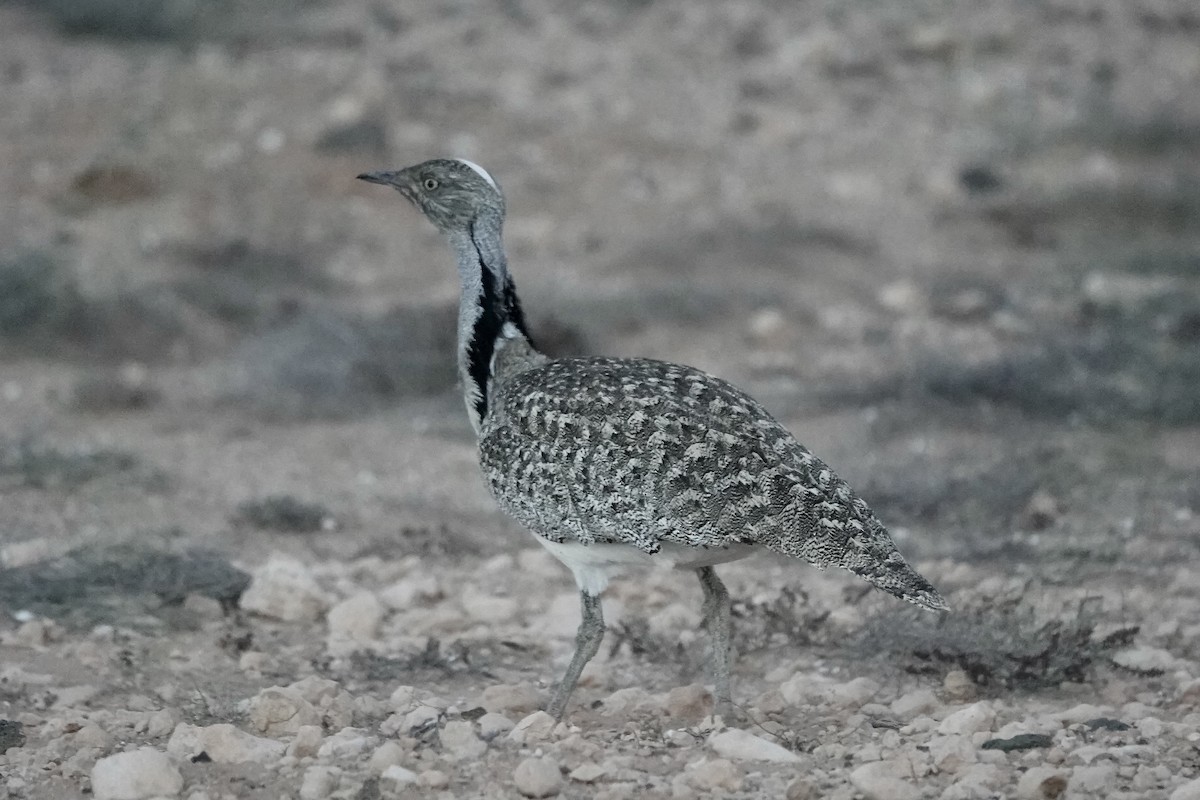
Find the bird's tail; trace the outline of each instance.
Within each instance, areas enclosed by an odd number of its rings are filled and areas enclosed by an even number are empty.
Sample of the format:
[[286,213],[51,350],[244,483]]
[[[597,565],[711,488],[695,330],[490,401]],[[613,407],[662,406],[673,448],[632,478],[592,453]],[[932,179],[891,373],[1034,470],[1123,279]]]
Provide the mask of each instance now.
[[870,524],[856,536],[850,537],[837,565],[853,572],[879,588],[901,599],[932,611],[948,611],[949,607],[945,600],[930,582],[911,567],[897,549],[891,537],[881,523],[872,518]]

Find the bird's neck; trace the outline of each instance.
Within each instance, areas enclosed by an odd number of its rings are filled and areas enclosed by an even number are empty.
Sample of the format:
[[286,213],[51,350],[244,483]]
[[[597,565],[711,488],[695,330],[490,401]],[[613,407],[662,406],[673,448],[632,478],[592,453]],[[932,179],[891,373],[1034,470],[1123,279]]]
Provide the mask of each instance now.
[[494,215],[480,217],[465,230],[452,233],[450,238],[456,252],[462,288],[460,300],[458,335],[458,364],[463,394],[472,425],[478,434],[489,409],[489,382],[495,366],[494,358],[509,340],[519,339],[522,345],[531,349],[523,312],[512,280],[508,272],[501,236],[502,218]]

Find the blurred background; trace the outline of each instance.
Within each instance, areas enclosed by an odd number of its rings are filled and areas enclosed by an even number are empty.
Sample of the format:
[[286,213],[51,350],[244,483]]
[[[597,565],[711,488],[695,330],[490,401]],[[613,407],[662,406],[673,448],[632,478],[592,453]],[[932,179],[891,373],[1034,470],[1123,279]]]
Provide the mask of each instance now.
[[[313,560],[411,557],[457,570],[530,543],[495,511],[476,473],[473,439],[455,387],[453,321],[458,289],[450,253],[435,231],[395,194],[354,181],[355,174],[451,154],[482,163],[507,192],[509,258],[536,336],[552,352],[653,356],[697,365],[745,387],[857,487],[951,596],[991,575],[1050,586],[1114,588],[1132,606],[1166,592],[1195,608],[1200,460],[1200,12],[1193,1],[799,2],[344,0],[8,0],[0,5],[0,559],[7,605],[95,621],[71,593],[147,591],[176,598],[217,581],[228,599],[245,587],[229,560],[248,568],[280,548]],[[190,568],[170,559],[199,549],[222,556]],[[64,572],[64,563],[108,565]]]

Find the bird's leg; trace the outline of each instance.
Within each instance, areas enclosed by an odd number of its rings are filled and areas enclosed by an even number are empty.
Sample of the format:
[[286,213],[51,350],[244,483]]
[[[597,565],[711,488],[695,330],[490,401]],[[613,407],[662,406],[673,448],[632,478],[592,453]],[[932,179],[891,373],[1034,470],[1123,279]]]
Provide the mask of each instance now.
[[554,695],[547,711],[556,719],[561,720],[570,697],[577,684],[584,667],[597,653],[605,632],[605,625],[599,596],[581,592],[582,619],[576,635],[576,648],[571,661]]
[[730,598],[725,586],[711,566],[705,566],[696,571],[704,592],[703,615],[703,625],[709,634],[711,650],[710,663],[716,690],[716,713],[728,718],[732,707],[730,687],[731,652],[731,609]]

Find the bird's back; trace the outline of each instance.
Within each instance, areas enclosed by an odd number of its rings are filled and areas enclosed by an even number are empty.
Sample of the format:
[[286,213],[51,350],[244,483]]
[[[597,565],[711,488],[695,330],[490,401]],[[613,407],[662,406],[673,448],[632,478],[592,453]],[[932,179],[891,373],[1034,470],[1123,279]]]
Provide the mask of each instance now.
[[895,595],[930,607],[942,607],[936,591],[904,562],[884,528],[847,484],[811,453],[753,399],[729,383],[692,368],[647,359],[569,358],[550,361],[507,375],[500,372],[492,387],[492,408],[481,430],[480,460],[492,493],[505,510],[536,534],[553,541],[626,543],[651,554],[667,543],[703,548],[754,543],[823,567],[844,566]]

